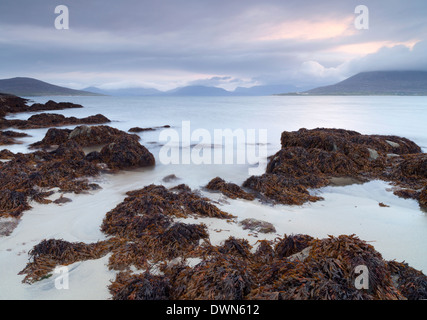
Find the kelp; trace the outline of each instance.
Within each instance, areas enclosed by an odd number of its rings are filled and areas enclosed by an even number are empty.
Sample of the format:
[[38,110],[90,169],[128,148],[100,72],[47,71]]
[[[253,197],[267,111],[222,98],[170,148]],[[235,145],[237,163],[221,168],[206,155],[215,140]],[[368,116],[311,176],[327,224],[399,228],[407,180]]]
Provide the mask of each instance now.
[[[256,191],[262,200],[285,204],[293,204],[300,205],[309,201],[316,201],[322,199],[310,196],[308,189],[323,187],[331,183],[331,178],[344,177],[364,181],[379,179],[393,183],[396,187],[404,190],[394,190],[395,195],[410,197],[410,190],[418,193],[427,182],[427,157],[418,145],[406,138],[394,136],[370,135],[363,135],[357,132],[343,129],[331,129],[319,128],[310,130],[302,129],[292,132],[283,132],[281,138],[282,149],[271,157],[264,175],[250,177],[243,183],[243,187]],[[412,198],[418,199],[419,195],[411,194]]]
[[264,174],[261,176],[252,176],[243,183],[243,186],[257,192],[257,197],[266,202],[270,202],[282,204],[295,205],[301,205],[309,201],[314,202],[324,199],[321,197],[311,195],[307,187],[304,186],[294,179],[284,176],[276,174]]
[[122,272],[117,275],[116,279],[109,287],[113,300],[170,300],[170,289],[171,291],[169,280],[167,277],[159,275],[154,275],[149,272],[145,272],[142,274],[135,275],[128,272]]
[[216,177],[210,181],[206,187],[208,190],[219,191],[228,197],[234,199],[240,198],[241,199],[252,200],[256,197],[254,195],[246,192],[240,187],[236,184],[232,183],[228,183],[226,182],[222,179],[218,177]]
[[66,266],[78,261],[98,259],[104,256],[112,250],[118,243],[115,239],[98,242],[99,243],[88,244],[80,242],[76,243],[72,243],[59,239],[45,239],[35,246],[33,248],[29,253],[30,261],[27,265],[19,274],[22,275],[26,275],[22,282],[30,284],[40,280],[45,277],[54,270],[56,266]]
[[275,246],[274,250],[275,254],[275,257],[280,258],[286,258],[301,251],[309,246],[314,239],[311,236],[298,234],[296,235],[285,235],[284,238],[280,239]]
[[401,263],[394,261],[389,261],[388,266],[391,273],[392,280],[393,280],[396,288],[409,300],[416,300],[427,299],[427,278],[422,272],[415,269],[411,267],[406,263]]

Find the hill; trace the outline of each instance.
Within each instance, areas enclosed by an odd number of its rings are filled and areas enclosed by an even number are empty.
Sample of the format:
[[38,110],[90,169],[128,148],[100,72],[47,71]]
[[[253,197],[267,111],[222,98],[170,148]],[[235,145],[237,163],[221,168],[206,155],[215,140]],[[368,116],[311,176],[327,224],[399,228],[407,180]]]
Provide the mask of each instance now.
[[151,96],[160,95],[164,93],[154,88],[142,88],[137,87],[133,88],[113,89],[102,89],[95,87],[89,87],[82,90],[97,93],[102,95],[117,96]]
[[165,95],[172,96],[228,96],[232,95],[232,93],[224,89],[216,87],[210,87],[197,85],[195,86],[189,86],[177,88],[166,92]]
[[336,84],[317,88],[303,92],[306,95],[427,95],[427,71],[375,71],[371,72],[362,72]]
[[32,78],[18,77],[16,78],[6,79],[0,80],[0,92],[11,94],[18,96],[30,97],[31,96],[95,96],[100,94],[91,92],[71,89],[69,88],[54,85]]

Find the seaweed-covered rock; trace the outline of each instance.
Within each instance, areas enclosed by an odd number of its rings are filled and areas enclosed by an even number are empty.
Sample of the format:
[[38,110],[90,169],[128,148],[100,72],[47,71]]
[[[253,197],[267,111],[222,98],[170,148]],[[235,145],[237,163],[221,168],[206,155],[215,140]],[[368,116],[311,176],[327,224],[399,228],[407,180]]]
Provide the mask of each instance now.
[[[252,176],[243,183],[243,186],[258,192],[258,197],[264,200],[282,204],[295,205],[301,205],[308,201],[315,202],[323,199],[323,198],[311,195],[306,186],[300,182],[303,180],[298,180],[285,176],[274,174],[265,174],[261,176]],[[320,186],[321,182],[326,184],[326,180],[320,179],[315,176],[307,176],[304,181],[311,186],[311,185],[316,184]]]
[[121,137],[128,137],[137,141],[140,139],[137,135],[131,135],[118,129],[103,125],[97,126],[89,126],[83,125],[81,126],[77,126],[74,130],[52,128],[48,130],[45,136],[42,140],[31,145],[31,148],[50,148],[53,146],[67,142],[69,140],[73,140],[83,147],[102,145],[108,144]]
[[252,200],[256,197],[254,195],[246,192],[240,187],[236,184],[232,183],[228,183],[226,182],[222,179],[218,177],[216,177],[210,181],[206,187],[207,189],[217,191],[221,191],[222,193],[230,198],[234,199],[239,198],[248,200]]
[[125,136],[116,139],[111,143],[102,148],[100,155],[103,160],[110,168],[119,169],[129,168],[136,167],[142,167],[151,166],[155,165],[155,159],[153,155],[133,137]]
[[[357,132],[343,129],[329,129],[319,128],[311,130],[303,129],[292,132],[283,132],[281,138],[282,149],[271,157],[264,175],[247,179],[243,184],[244,187],[257,191],[262,198],[285,204],[301,204],[308,201],[314,201],[319,200],[309,195],[308,188],[319,188],[330,184],[332,178],[345,177],[365,181],[375,179],[381,179],[392,182],[400,187],[414,190],[419,189],[427,182],[427,159],[425,154],[421,153],[421,148],[412,141],[402,137],[374,135],[363,135]],[[408,194],[408,192],[395,190],[395,194]]]

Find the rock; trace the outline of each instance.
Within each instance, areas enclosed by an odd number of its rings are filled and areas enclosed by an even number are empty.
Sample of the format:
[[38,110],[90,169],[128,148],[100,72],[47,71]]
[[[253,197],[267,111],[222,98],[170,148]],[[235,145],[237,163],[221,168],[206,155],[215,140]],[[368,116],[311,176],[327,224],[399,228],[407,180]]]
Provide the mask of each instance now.
[[50,128],[47,132],[45,136],[41,141],[34,143],[29,146],[33,149],[38,148],[49,148],[55,145],[59,145],[68,141],[69,135],[72,131],[73,130],[68,129],[64,129]]
[[[369,158],[373,160],[374,160],[378,159],[379,155],[377,151],[373,149],[369,148],[368,147],[369,154]],[[388,157],[388,154],[387,155]]]
[[162,181],[167,183],[181,179],[179,178],[174,174],[169,174],[171,175],[165,176],[162,180]]
[[44,104],[36,103],[35,103],[29,107],[27,111],[31,112],[38,111],[45,111],[60,110],[74,108],[83,108],[83,106],[79,104],[77,104],[66,102],[60,102],[58,103],[52,100],[50,100]]
[[83,150],[79,144],[72,140],[70,140],[62,144],[54,151],[51,153],[57,157],[64,159],[71,159],[75,161],[83,160],[85,158],[85,154]]
[[77,126],[74,130],[66,129],[59,129],[53,128],[49,129],[42,141],[32,144],[30,148],[50,148],[54,145],[58,145],[69,140],[73,140],[83,147],[87,147],[107,144],[112,142],[119,137],[129,137],[137,141],[140,139],[137,135],[132,135],[112,127],[102,125],[98,126],[89,126],[83,125],[81,126]]
[[100,152],[96,151],[94,151],[89,153],[85,156],[85,160],[91,162],[102,162],[102,158]]
[[151,128],[144,128],[138,127],[134,127],[130,129],[129,128],[128,132],[137,133],[143,132],[146,131],[155,131],[155,129]]
[[79,143],[83,147],[107,144],[112,142],[121,137],[127,137],[137,142],[140,138],[136,135],[130,135],[118,129],[107,126],[101,126],[81,126],[77,127],[70,133],[69,138]]
[[100,155],[104,163],[106,163],[110,168],[117,169],[121,169],[137,167],[142,167],[151,166],[155,165],[155,159],[153,155],[133,137],[124,136],[116,139],[111,143],[102,148]]
[[320,197],[310,195],[310,194],[306,186],[301,183],[302,181],[309,185],[314,184],[318,184],[319,182],[318,178],[314,177],[308,177],[303,180],[299,180],[276,174],[265,174],[261,176],[252,176],[243,183],[243,187],[250,189],[258,193],[257,197],[264,201],[282,204],[293,205],[301,205],[308,201],[315,202],[324,199]]
[[34,129],[50,127],[56,127],[69,125],[90,124],[99,124],[103,123],[112,122],[104,116],[99,114],[94,116],[90,116],[85,118],[68,117],[58,114],[53,114],[45,113],[31,116],[28,120],[1,120],[1,128],[10,127],[15,127],[19,129]]
[[238,224],[243,226],[243,229],[249,229],[249,230],[261,233],[272,233],[276,232],[274,225],[268,222],[260,220],[249,218],[242,220],[242,221]]
[[59,205],[67,203],[72,202],[72,200],[68,198],[64,197],[63,196],[62,194],[60,197],[60,198],[57,199],[52,202]]
[[308,195],[308,188],[318,188],[328,185],[335,178],[365,181],[380,179],[393,182],[402,187],[416,190],[421,188],[427,181],[427,157],[415,143],[405,138],[393,136],[369,135],[363,135],[358,132],[340,129],[321,129],[312,130],[302,129],[292,132],[283,132],[281,138],[282,149],[270,158],[265,174],[258,177],[251,177],[244,182],[243,186],[258,192],[264,199],[286,204],[301,204],[307,201],[317,201]]

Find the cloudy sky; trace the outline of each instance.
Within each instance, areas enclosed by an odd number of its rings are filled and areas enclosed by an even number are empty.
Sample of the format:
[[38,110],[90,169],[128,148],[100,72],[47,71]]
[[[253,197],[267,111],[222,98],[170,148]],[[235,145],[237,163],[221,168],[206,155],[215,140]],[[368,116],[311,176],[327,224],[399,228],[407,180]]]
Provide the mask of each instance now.
[[[32,77],[52,83],[79,89],[89,86],[97,86],[102,88],[149,87],[165,90],[191,84],[213,85],[231,90],[238,86],[277,84],[293,84],[299,86],[313,86],[334,83],[361,71],[380,70],[427,70],[427,0],[421,0],[246,0],[63,0],[0,0],[0,79],[22,76]],[[355,27],[355,8],[363,3],[369,10],[369,29],[359,30]],[[54,22],[59,15],[54,12],[57,5],[66,5],[69,10],[69,30],[56,30]]]

